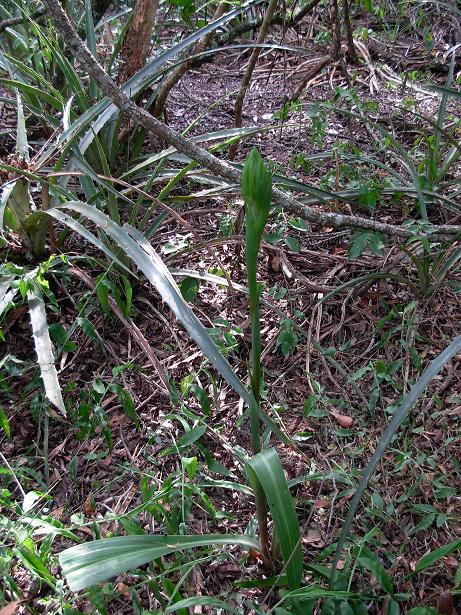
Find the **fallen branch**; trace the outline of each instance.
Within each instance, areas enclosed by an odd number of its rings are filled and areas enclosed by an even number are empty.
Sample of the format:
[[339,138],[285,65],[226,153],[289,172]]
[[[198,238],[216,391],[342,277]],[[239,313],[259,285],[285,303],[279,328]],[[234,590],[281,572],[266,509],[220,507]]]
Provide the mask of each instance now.
[[[241,172],[230,164],[217,158],[204,149],[188,140],[138,106],[126,95],[121,90],[109,76],[88,49],[84,42],[80,39],[58,0],[43,0],[43,4],[47,7],[57,30],[81,65],[95,80],[103,93],[130,119],[144,127],[147,131],[219,176],[240,185]],[[312,223],[324,226],[362,228],[378,231],[391,236],[404,238],[413,235],[410,231],[402,227],[375,221],[362,217],[329,212],[321,212],[300,202],[279,189],[273,188],[273,201],[280,206]],[[448,236],[461,232],[461,226],[441,225],[433,228],[435,233]]]

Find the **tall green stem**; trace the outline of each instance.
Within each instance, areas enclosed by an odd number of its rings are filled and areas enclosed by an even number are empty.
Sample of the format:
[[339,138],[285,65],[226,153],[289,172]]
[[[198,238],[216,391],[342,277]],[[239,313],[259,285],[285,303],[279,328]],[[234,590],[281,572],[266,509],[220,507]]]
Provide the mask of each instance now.
[[249,293],[249,306],[251,330],[251,371],[250,378],[254,401],[250,409],[252,440],[252,451],[254,455],[261,451],[261,444],[259,410],[262,372],[261,367],[261,349],[260,326],[259,291],[256,275],[256,270],[257,254],[251,245],[251,239],[248,237],[249,233],[249,228],[247,224],[246,231],[246,255],[247,277]]
[[[248,287],[249,291],[249,306],[252,342],[250,375],[253,399],[250,409],[252,444],[253,456],[261,452],[260,414],[259,409],[262,377],[261,360],[260,312],[259,308],[260,296],[260,288],[257,281],[257,260],[261,238],[268,218],[271,199],[271,178],[259,153],[254,148],[248,157],[244,167],[242,178],[242,190],[245,202],[245,249]],[[272,568],[269,548],[269,536],[267,522],[267,514],[268,510],[266,496],[258,481],[254,488],[256,508],[262,551],[264,563],[268,568]]]
[[[262,373],[261,366],[261,345],[260,330],[259,289],[256,274],[257,253],[254,249],[252,238],[248,237],[248,224],[246,230],[246,254],[247,276],[249,292],[249,305],[252,343],[251,352],[251,368],[250,379],[254,399],[250,410],[252,445],[253,456],[261,451],[261,442],[259,408]],[[256,508],[263,559],[267,568],[272,567],[269,549],[269,536],[267,520],[268,505],[264,491],[258,481],[254,487]]]

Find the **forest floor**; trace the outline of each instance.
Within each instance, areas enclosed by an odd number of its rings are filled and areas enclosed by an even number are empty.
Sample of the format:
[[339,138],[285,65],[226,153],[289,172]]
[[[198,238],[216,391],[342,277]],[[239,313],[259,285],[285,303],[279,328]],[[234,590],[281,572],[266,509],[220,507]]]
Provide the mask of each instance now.
[[[281,211],[272,218],[261,252],[259,274],[269,303],[262,306],[264,405],[303,453],[276,442],[288,479],[309,475],[294,488],[307,562],[328,561],[361,471],[373,453],[396,402],[429,363],[461,329],[459,292],[443,285],[430,297],[417,296],[408,285],[388,279],[363,281],[319,304],[326,294],[350,280],[385,270],[392,263],[403,276],[414,276],[413,266],[390,241],[379,256],[369,251],[350,259],[351,231],[309,226]],[[37,383],[33,369],[5,382],[2,397],[14,438],[2,441],[2,451],[29,490],[44,490],[45,475],[49,474],[49,514],[86,539],[94,537],[93,522],[111,513],[123,516],[142,503],[147,494],[165,490],[182,469],[176,445],[184,430],[177,411],[185,400],[189,412],[204,413],[189,385],[198,384],[210,395],[213,421],[197,445],[183,449],[186,456],[198,455],[203,462],[192,500],[187,532],[245,532],[255,511],[250,493],[220,487],[241,480],[231,452],[237,447],[251,450],[249,428],[237,396],[208,367],[201,354],[147,284],[140,284],[135,293],[132,317],[158,355],[178,392],[176,405],[130,333],[115,318],[93,315],[100,342],[75,331],[76,348],[60,355],[59,373],[67,398],[90,403],[102,383],[119,382],[134,400],[141,429],[126,416],[117,394],[107,391],[99,402],[109,417],[113,448],[98,428],[84,435],[85,417],[75,412],[72,423],[51,421],[47,467],[34,409]],[[436,116],[441,97],[427,86],[446,83],[443,71],[421,70],[428,58],[443,58],[444,40],[434,35],[434,48],[430,53],[416,33],[396,41],[395,65],[374,55],[371,65],[348,66],[347,80],[341,67],[330,67],[316,77],[284,119],[280,117],[284,102],[314,60],[328,52],[328,45],[309,45],[303,31],[273,29],[268,41],[302,49],[300,53],[264,51],[247,94],[244,109],[244,126],[277,126],[244,139],[239,149],[239,161],[255,144],[267,160],[292,178],[337,190],[361,185],[370,170],[343,157],[340,143],[402,171],[400,159],[375,128],[331,111],[328,119],[311,111],[319,101],[332,102],[334,110],[352,80],[355,93],[376,123],[385,127],[410,154],[422,159],[423,141],[414,145]],[[441,594],[453,587],[458,560],[446,556],[427,572],[412,575],[417,561],[426,553],[461,537],[461,358],[455,358],[434,380],[389,448],[364,497],[352,530],[360,539],[377,526],[379,532],[369,541],[408,604],[436,604]],[[242,234],[234,225],[243,202],[234,189],[217,197],[202,196],[192,182],[176,192],[196,195],[181,211],[200,238],[214,246],[219,262],[201,248],[186,227],[168,219],[155,234],[153,244],[171,268],[211,272],[225,266],[234,284],[246,284]],[[249,56],[240,49],[218,53],[213,61],[189,72],[172,92],[167,105],[168,124],[183,131],[202,114],[192,135],[233,126],[233,101]],[[250,332],[246,294],[201,280],[192,306],[202,322],[214,330],[216,340],[244,381],[247,372]],[[250,599],[263,602],[266,590],[239,586],[243,565],[246,578],[261,576],[256,559],[241,563],[231,549],[229,557],[214,558],[196,566],[182,594],[227,595],[230,603]],[[27,321],[18,307],[9,317],[6,353],[30,363],[34,351]],[[64,288],[56,279],[54,290],[68,326],[87,308],[87,288],[76,279]],[[405,200],[380,196],[371,216],[400,225],[414,213]],[[129,587],[136,578],[125,575],[117,581],[108,613],[133,613]],[[14,577],[25,593],[38,591],[20,563]],[[457,224],[459,215],[433,208],[431,222]],[[140,524],[151,531],[162,530],[153,511],[138,514]],[[119,522],[99,523],[102,537],[121,530]],[[450,101],[449,121],[459,121],[459,105]],[[411,51],[406,77],[400,63],[405,48]],[[139,595],[144,608],[149,609],[150,592],[140,587]],[[367,214],[353,210],[350,204],[338,201],[336,211]],[[179,503],[167,495],[161,505],[174,509]],[[310,342],[312,338],[331,353],[319,353]],[[94,608],[76,598],[75,607],[85,611]],[[66,249],[78,254],[80,246],[72,240]],[[53,547],[57,552],[68,542],[60,539]],[[461,614],[461,603],[456,595],[453,607]],[[322,158],[312,156],[325,151],[338,152]],[[31,602],[41,611],[40,594]],[[329,354],[340,365],[339,372],[328,358]]]

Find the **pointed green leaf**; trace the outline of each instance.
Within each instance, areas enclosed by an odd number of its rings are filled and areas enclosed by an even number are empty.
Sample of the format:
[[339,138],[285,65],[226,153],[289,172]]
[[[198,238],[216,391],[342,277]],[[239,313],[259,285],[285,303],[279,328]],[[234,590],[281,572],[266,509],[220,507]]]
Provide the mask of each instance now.
[[440,559],[449,555],[455,551],[461,550],[461,539],[458,539],[450,543],[432,551],[421,558],[416,564],[415,573],[420,572],[433,564]]
[[303,565],[302,557],[300,529],[292,497],[290,493],[280,460],[274,448],[268,448],[251,458],[246,465],[246,471],[251,485],[256,492],[258,482],[264,491],[272,516],[276,533],[285,565],[285,569],[290,589],[294,590],[298,588],[301,582]]
[[160,557],[185,549],[197,547],[220,545],[237,545],[241,547],[259,550],[261,545],[255,539],[245,535],[229,535],[185,536],[161,536],[157,535],[137,536],[127,536],[98,540],[85,544],[74,546],[62,552],[59,557],[60,565],[72,591],[78,591],[97,584],[117,575],[147,563]]
[[[423,373],[403,399],[381,438],[371,459],[365,469],[363,475],[352,500],[338,540],[335,555],[330,582],[330,587],[334,586],[334,582],[337,575],[336,566],[362,496],[379,462],[397,430],[421,394],[445,365],[454,356],[461,351],[461,335],[454,338],[450,344],[430,363]],[[455,542],[455,548],[459,548],[460,541]],[[426,560],[422,558],[420,562]]]

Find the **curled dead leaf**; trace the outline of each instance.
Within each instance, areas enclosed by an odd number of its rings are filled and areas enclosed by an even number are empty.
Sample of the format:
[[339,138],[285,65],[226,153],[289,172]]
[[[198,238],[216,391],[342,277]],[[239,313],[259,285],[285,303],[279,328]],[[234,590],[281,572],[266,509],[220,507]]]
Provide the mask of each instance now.
[[353,423],[353,418],[346,415],[344,415],[337,413],[333,411],[330,411],[330,413],[334,418],[339,425],[344,428],[350,428]]
[[21,600],[17,600],[8,604],[2,608],[0,610],[0,615],[17,615],[20,605],[25,601]]
[[440,615],[455,615],[453,600],[451,593],[448,591],[443,591],[440,596],[437,603],[437,609]]

